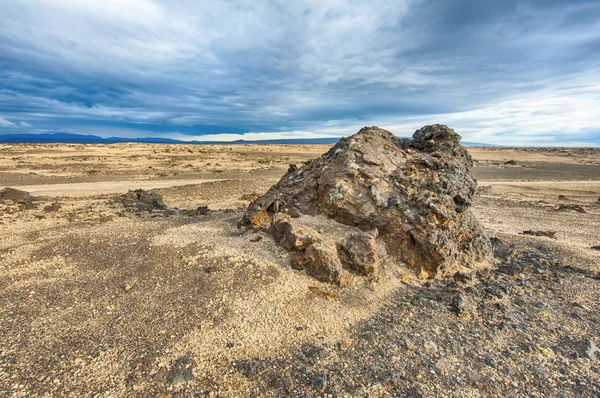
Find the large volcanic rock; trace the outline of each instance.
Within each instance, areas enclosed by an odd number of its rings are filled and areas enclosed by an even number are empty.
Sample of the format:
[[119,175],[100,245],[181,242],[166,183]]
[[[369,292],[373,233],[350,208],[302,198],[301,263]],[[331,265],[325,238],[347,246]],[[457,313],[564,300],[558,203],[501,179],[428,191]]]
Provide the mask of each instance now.
[[[492,248],[486,233],[469,209],[478,186],[471,173],[473,162],[467,150],[459,144],[460,136],[445,125],[430,125],[415,131],[412,140],[396,138],[391,132],[375,127],[365,127],[351,137],[343,138],[327,153],[288,173],[265,194],[250,204],[243,222],[255,228],[273,232],[277,243],[290,250],[295,251],[300,263],[318,262],[312,274],[325,281],[339,281],[339,268],[335,254],[349,268],[364,274],[376,272],[377,258],[374,248],[374,239],[384,242],[388,253],[425,275],[442,277],[477,267],[491,259]],[[328,238],[299,225],[298,214],[310,216],[323,215],[333,221],[371,233],[351,234],[342,242],[337,241],[337,249]],[[324,262],[335,271],[323,278]],[[291,214],[294,218],[282,216],[281,213]],[[316,260],[322,252],[325,259]],[[279,213],[275,223],[273,216]]]

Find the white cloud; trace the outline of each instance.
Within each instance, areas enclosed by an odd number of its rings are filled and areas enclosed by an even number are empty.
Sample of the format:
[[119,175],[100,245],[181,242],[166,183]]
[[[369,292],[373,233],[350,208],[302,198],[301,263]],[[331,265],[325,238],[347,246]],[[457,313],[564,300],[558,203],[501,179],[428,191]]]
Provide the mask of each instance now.
[[[600,128],[598,119],[600,75],[593,45],[600,37],[600,19],[583,22],[578,16],[599,13],[599,4],[566,2],[552,5],[532,2],[494,2],[484,5],[474,1],[469,13],[456,13],[460,4],[431,0],[376,0],[369,2],[335,0],[273,1],[114,0],[98,1],[60,0],[0,1],[0,50],[8,66],[0,94],[0,111],[12,120],[27,120],[39,128],[102,133],[101,128],[83,126],[87,120],[96,125],[123,123],[123,127],[107,127],[106,134],[154,134],[149,126],[137,129],[135,125],[156,124],[162,130],[180,131],[181,138],[196,139],[185,130],[204,125],[232,126],[253,131],[243,139],[265,139],[269,137],[310,137],[351,134],[365,124],[377,124],[405,136],[425,124],[439,122],[452,126],[470,141],[515,144],[559,144],[585,141],[585,132]],[[15,126],[12,122],[0,118],[0,127]],[[241,138],[221,135],[216,140]],[[26,121],[18,125],[31,128]]]
[[13,123],[1,117],[0,118],[0,127],[14,127],[17,126]]

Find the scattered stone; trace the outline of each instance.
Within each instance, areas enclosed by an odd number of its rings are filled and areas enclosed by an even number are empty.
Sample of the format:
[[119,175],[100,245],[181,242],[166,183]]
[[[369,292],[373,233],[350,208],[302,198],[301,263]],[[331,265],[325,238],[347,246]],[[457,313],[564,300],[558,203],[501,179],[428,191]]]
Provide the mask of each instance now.
[[535,236],[542,237],[549,237],[547,238],[557,239],[556,236],[556,231],[544,230],[535,231],[533,230],[527,230],[520,233],[523,235]]
[[201,215],[207,215],[209,211],[208,206],[200,206],[196,208],[195,214],[196,216]]
[[58,202],[53,202],[52,204],[44,207],[44,211],[49,212],[57,212],[63,206]]
[[327,380],[325,376],[318,376],[314,378],[312,389],[319,393],[323,393],[325,390],[327,386]]
[[600,245],[596,245],[598,246],[592,246],[591,248],[592,250],[596,250],[600,251]]
[[0,192],[0,199],[4,200],[8,200],[18,204],[30,205],[32,202],[32,198],[29,192],[23,191],[9,187],[4,187]]
[[596,360],[597,358],[597,354],[600,353],[600,349],[597,347],[593,341],[588,339],[586,343],[586,347],[585,352],[586,357],[592,360]]
[[566,195],[562,195],[562,194],[558,196],[558,199],[561,200],[568,200],[568,197]]
[[477,307],[476,303],[474,299],[464,293],[456,293],[452,298],[450,307],[452,312],[453,312],[460,317],[464,317],[465,318],[473,316],[477,312]]
[[162,196],[156,192],[152,192],[141,189],[136,189],[138,190],[131,191],[116,198],[127,207],[132,207],[142,211],[163,210],[167,209],[166,205],[164,204]]
[[436,343],[430,340],[429,340],[425,342],[424,347],[426,352],[429,353],[434,354],[438,352],[439,351],[438,347]]
[[247,360],[241,361],[234,363],[234,368],[238,371],[243,374],[247,377],[252,377],[263,371],[265,367],[265,363],[259,359],[251,359]]
[[434,366],[437,371],[441,373],[447,373],[450,367],[449,363],[443,359],[439,359]]
[[[486,233],[469,209],[477,189],[476,182],[471,173],[473,161],[467,150],[459,144],[460,136],[445,125],[431,125],[415,131],[412,140],[398,138],[388,131],[375,127],[365,127],[349,138],[343,138],[326,154],[290,171],[265,194],[251,203],[241,223],[256,229],[273,233],[276,242],[289,250],[298,251],[295,255],[297,268],[305,268],[308,273],[323,281],[339,282],[341,267],[340,254],[348,266],[367,276],[376,273],[375,239],[386,245],[388,253],[412,267],[426,278],[451,276],[460,271],[466,272],[490,264],[492,248]],[[323,215],[332,226],[338,223],[365,231],[377,229],[380,236],[372,239],[354,238],[343,242],[314,231],[303,230],[301,225],[294,226],[289,219],[278,221],[277,214],[291,211],[307,217]],[[367,253],[357,253],[360,246],[368,248]]]
[[486,185],[488,186],[479,186],[478,189],[477,188],[479,194],[487,194],[491,193],[493,188],[492,187],[491,185]]
[[255,235],[254,235],[250,238],[250,242],[259,242],[262,238],[262,236],[257,234]]
[[581,213],[586,213],[586,211],[581,205],[573,204],[559,204],[553,208],[556,211],[565,211],[572,210]]
[[250,201],[254,201],[260,197],[260,194],[256,193],[257,192],[253,192],[251,193],[242,195],[240,198],[241,200]]
[[504,161],[504,165],[517,165],[517,161],[515,160],[509,160],[505,162]]
[[193,379],[193,370],[196,368],[197,364],[191,357],[191,353],[188,352],[184,355],[176,359],[173,364],[169,372],[168,379],[172,385],[179,385]]
[[337,299],[338,297],[335,293],[330,293],[316,286],[309,286],[309,290],[314,294],[321,296],[326,299],[329,300]]

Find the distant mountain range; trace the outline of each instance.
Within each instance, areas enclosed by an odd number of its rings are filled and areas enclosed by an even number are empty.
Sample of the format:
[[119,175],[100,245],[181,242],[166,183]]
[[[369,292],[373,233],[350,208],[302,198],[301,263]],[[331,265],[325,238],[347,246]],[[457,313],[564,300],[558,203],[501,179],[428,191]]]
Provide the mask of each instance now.
[[[82,144],[103,144],[126,143],[146,143],[169,144],[333,144],[339,141],[339,138],[321,138],[299,139],[284,139],[262,140],[250,141],[246,140],[224,141],[185,141],[166,138],[155,137],[133,138],[121,138],[115,137],[103,138],[98,136],[66,133],[49,133],[47,134],[16,134],[0,135],[0,143],[59,143]],[[462,142],[463,145],[470,146],[491,146],[486,144],[472,142]]]

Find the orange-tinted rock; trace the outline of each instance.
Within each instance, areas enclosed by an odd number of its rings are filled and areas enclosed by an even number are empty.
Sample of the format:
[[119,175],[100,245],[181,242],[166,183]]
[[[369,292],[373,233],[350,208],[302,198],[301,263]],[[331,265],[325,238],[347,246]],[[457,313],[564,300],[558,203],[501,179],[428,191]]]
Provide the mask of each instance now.
[[376,239],[377,233],[351,233],[340,245],[340,257],[344,266],[356,271],[365,276],[373,276],[377,274],[380,259],[377,250]]

